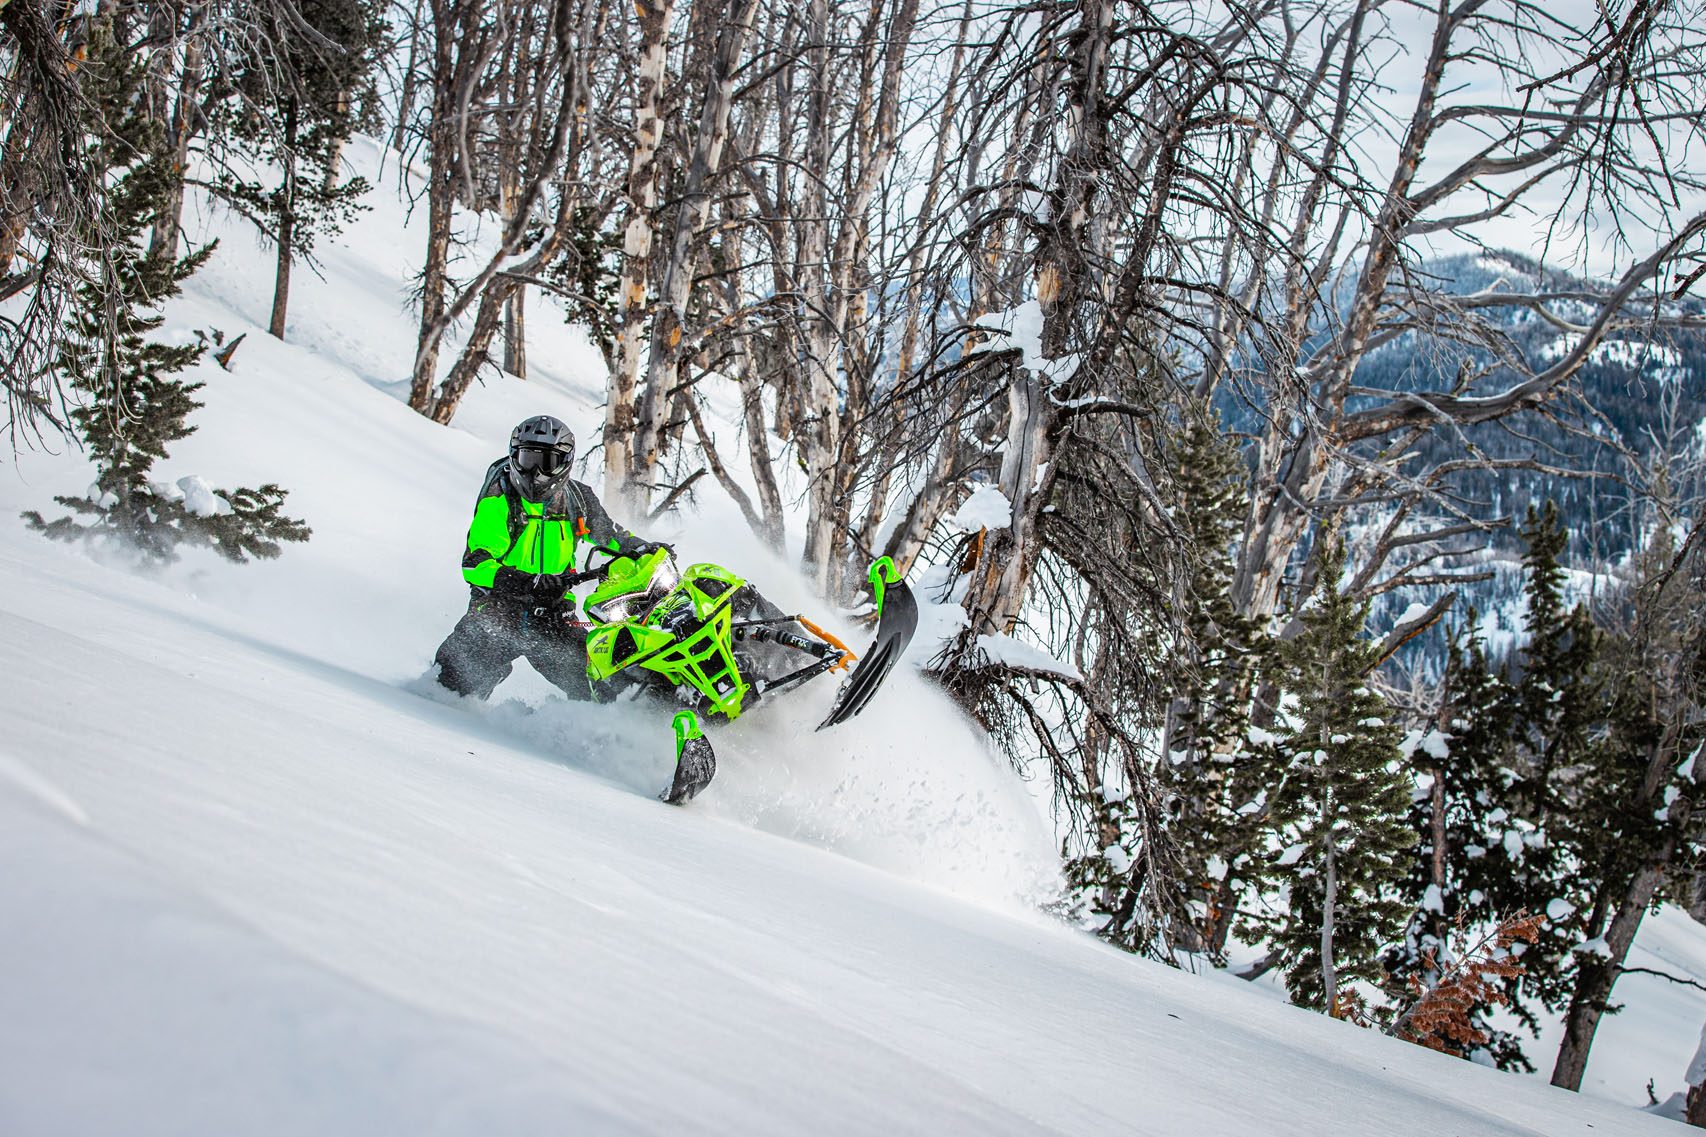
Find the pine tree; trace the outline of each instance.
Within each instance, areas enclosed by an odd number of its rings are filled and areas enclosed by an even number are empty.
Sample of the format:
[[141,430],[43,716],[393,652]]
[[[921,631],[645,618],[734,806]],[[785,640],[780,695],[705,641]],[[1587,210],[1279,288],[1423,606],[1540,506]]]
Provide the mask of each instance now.
[[1328,532],[1318,541],[1315,590],[1300,618],[1301,632],[1282,649],[1283,687],[1289,697],[1275,749],[1285,762],[1284,777],[1270,792],[1275,839],[1283,848],[1269,868],[1274,878],[1287,886],[1289,909],[1269,939],[1285,966],[1287,985],[1294,1003],[1338,1013],[1354,981],[1380,981],[1384,948],[1401,934],[1409,907],[1398,892],[1414,837],[1407,823],[1411,793],[1401,767],[1400,730],[1389,721],[1390,707],[1365,681],[1376,664],[1377,646],[1361,637],[1368,609],[1338,592],[1345,558],[1343,544]]
[[[619,261],[622,245],[620,235],[603,228],[598,211],[583,206],[577,208],[564,255],[550,265],[545,276],[565,303],[564,320],[584,328],[608,366],[614,366],[617,355],[617,325],[619,317],[618,271],[612,266]],[[722,271],[727,267],[725,258],[713,270]],[[713,248],[720,253],[724,245],[719,241]]]
[[1190,946],[1219,957],[1259,854],[1265,816],[1264,789],[1272,780],[1264,750],[1248,745],[1249,694],[1267,647],[1266,638],[1232,601],[1235,547],[1247,512],[1247,475],[1234,440],[1225,433],[1213,408],[1205,404],[1189,408],[1173,456],[1174,517],[1189,557],[1183,592],[1175,602],[1185,636],[1166,661],[1170,689],[1164,759],[1157,778],[1170,799],[1173,828],[1181,855],[1185,901],[1199,928],[1199,942]]
[[1571,826],[1564,834],[1573,870],[1567,879],[1578,913],[1568,938],[1576,942],[1560,969],[1568,993],[1564,1035],[1552,1075],[1553,1085],[1579,1090],[1599,1021],[1613,1009],[1612,992],[1646,912],[1662,894],[1667,877],[1683,878],[1706,848],[1706,815],[1696,809],[1702,781],[1694,770],[1706,732],[1700,718],[1700,644],[1706,613],[1698,562],[1689,567],[1666,525],[1655,524],[1633,561],[1631,578],[1614,590],[1596,645],[1592,686],[1601,717],[1591,725],[1589,750],[1570,786]]
[[1593,902],[1580,873],[1588,779],[1597,760],[1593,739],[1601,711],[1602,689],[1594,670],[1601,640],[1584,605],[1567,606],[1564,590],[1566,574],[1560,560],[1568,541],[1554,504],[1548,502],[1542,511],[1529,510],[1524,526],[1526,585],[1525,647],[1507,665],[1512,741],[1506,798],[1489,820],[1488,846],[1502,849],[1504,856],[1487,866],[1489,903],[1498,911],[1530,910],[1549,917],[1538,940],[1522,954],[1526,973],[1512,984],[1512,1008],[1531,1030],[1538,1024],[1531,1002],[1556,1011],[1569,996],[1573,949],[1582,941],[1581,926]]
[[270,333],[284,338],[293,262],[311,256],[317,237],[336,233],[352,219],[370,185],[360,177],[341,179],[337,168],[344,143],[364,122],[363,109],[371,103],[372,72],[385,27],[379,7],[365,0],[297,0],[295,23],[278,29],[274,50],[251,55],[238,73],[225,77],[225,98],[215,103],[214,123],[220,140],[239,148],[235,163],[228,154],[219,164],[212,185],[219,197],[251,219],[272,241],[278,254]]
[[[1546,917],[1533,942],[1517,945],[1523,970],[1504,979],[1504,993],[1514,1014],[1531,1032],[1538,1028],[1540,1010],[1558,1011],[1569,1000],[1582,959],[1576,951],[1597,911],[1595,867],[1618,856],[1604,841],[1615,829],[1606,813],[1611,803],[1628,800],[1606,745],[1605,684],[1599,661],[1602,639],[1584,605],[1567,605],[1562,557],[1567,540],[1554,505],[1529,511],[1522,531],[1525,541],[1525,642],[1496,674],[1473,642],[1453,660],[1449,709],[1452,735],[1445,787],[1447,814],[1454,819],[1443,850],[1451,889],[1444,899],[1441,916],[1487,927],[1520,910]],[[1488,1052],[1501,1065],[1529,1067],[1515,1036],[1494,1034]]]
[[54,538],[113,537],[153,561],[171,561],[180,543],[209,545],[231,560],[277,556],[282,542],[307,540],[309,528],[280,512],[286,492],[273,485],[216,492],[190,477],[175,485],[149,481],[153,463],[167,456],[169,446],[193,433],[187,417],[200,405],[193,396],[202,384],[177,377],[202,356],[202,344],[164,344],[149,337],[164,321],[159,309],[212,252],[212,245],[182,256],[146,251],[148,232],[176,176],[162,128],[139,105],[146,63],[126,46],[119,18],[108,15],[94,24],[82,76],[89,155],[108,188],[103,204],[114,241],[107,251],[110,271],[88,277],[78,291],[80,302],[57,364],[83,401],[72,414],[98,473],[86,497],[56,497],[75,514],[48,522],[34,510],[23,515],[30,526]]
[[[1399,1001],[1413,998],[1417,989],[1430,991],[1464,962],[1453,954],[1464,929],[1491,928],[1519,909],[1507,909],[1510,853],[1503,842],[1489,842],[1489,835],[1508,814],[1514,695],[1501,674],[1489,664],[1472,609],[1464,627],[1452,635],[1443,682],[1439,728],[1406,741],[1408,770],[1416,786],[1409,819],[1418,843],[1402,890],[1415,904],[1403,943],[1387,956],[1388,992]],[[1463,1020],[1475,1036],[1470,1056],[1487,1058],[1501,1069],[1533,1070],[1516,1035],[1489,1025],[1485,1018],[1491,1004],[1485,1001],[1462,1009]],[[1506,981],[1519,977],[1518,970],[1501,969],[1491,973]]]

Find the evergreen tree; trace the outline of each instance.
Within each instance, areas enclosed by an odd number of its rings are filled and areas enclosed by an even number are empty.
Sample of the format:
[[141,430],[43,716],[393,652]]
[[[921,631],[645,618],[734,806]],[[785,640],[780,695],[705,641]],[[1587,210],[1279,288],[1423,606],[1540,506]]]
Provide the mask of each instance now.
[[[1522,532],[1525,543],[1525,643],[1495,673],[1474,641],[1454,654],[1449,681],[1450,759],[1443,774],[1448,829],[1442,854],[1447,887],[1438,917],[1482,928],[1525,910],[1545,917],[1533,942],[1518,945],[1522,972],[1504,977],[1503,992],[1514,1014],[1531,1031],[1538,1030],[1540,1010],[1557,1011],[1568,1001],[1581,960],[1577,948],[1602,905],[1595,902],[1597,866],[1618,855],[1604,842],[1615,829],[1605,811],[1613,800],[1626,800],[1606,747],[1605,688],[1598,662],[1602,640],[1584,605],[1568,606],[1562,557],[1567,541],[1554,504],[1529,511]],[[1515,1036],[1494,1033],[1488,1052],[1499,1065],[1530,1068]]]
[[1539,1024],[1531,1003],[1556,1011],[1569,996],[1573,949],[1582,941],[1581,927],[1593,902],[1581,874],[1583,843],[1594,839],[1584,828],[1594,762],[1599,759],[1594,743],[1603,691],[1594,671],[1600,638],[1584,605],[1568,606],[1564,595],[1565,571],[1560,560],[1567,542],[1555,504],[1548,502],[1541,512],[1530,508],[1524,525],[1526,586],[1525,646],[1507,665],[1512,736],[1506,795],[1489,819],[1488,846],[1504,854],[1486,867],[1490,910],[1507,914],[1523,908],[1549,917],[1538,940],[1523,953],[1524,975],[1512,981],[1512,1009],[1532,1030]]
[[1700,717],[1699,653],[1704,603],[1698,575],[1690,580],[1668,526],[1657,525],[1633,561],[1631,579],[1615,590],[1596,644],[1592,685],[1601,715],[1591,728],[1589,753],[1571,784],[1568,895],[1579,913],[1569,927],[1570,952],[1561,956],[1560,985],[1568,989],[1564,1038],[1553,1073],[1552,1084],[1578,1090],[1600,1018],[1614,1010],[1611,995],[1646,910],[1661,897],[1667,878],[1684,879],[1706,846],[1706,815],[1697,811],[1701,781],[1694,769],[1706,733]]
[[[617,326],[619,318],[618,283],[622,243],[620,235],[602,224],[597,210],[578,206],[563,256],[550,265],[545,276],[564,303],[564,321],[583,327],[609,367],[614,366],[617,356]],[[722,240],[713,244],[713,271],[721,273],[730,267]]]
[[1337,1013],[1352,981],[1380,981],[1383,951],[1402,931],[1409,908],[1398,892],[1414,837],[1407,824],[1410,791],[1401,767],[1400,730],[1389,721],[1390,707],[1365,682],[1377,662],[1377,646],[1361,637],[1368,609],[1338,591],[1345,556],[1342,543],[1327,532],[1318,544],[1315,590],[1300,617],[1301,632],[1282,649],[1283,687],[1289,697],[1275,749],[1286,765],[1282,780],[1269,791],[1275,839],[1282,849],[1269,868],[1274,878],[1287,885],[1288,909],[1269,941],[1284,963],[1288,988],[1295,1003]]
[[274,485],[215,492],[191,477],[172,485],[148,480],[154,462],[167,456],[169,446],[194,432],[186,419],[199,405],[192,396],[202,385],[177,376],[201,357],[202,344],[164,344],[149,337],[164,322],[159,310],[212,251],[211,245],[184,256],[146,251],[148,231],[176,176],[161,126],[144,112],[139,101],[146,68],[141,56],[129,50],[118,15],[95,21],[82,71],[86,138],[92,167],[103,171],[107,232],[117,236],[106,252],[110,271],[88,277],[79,289],[80,304],[64,339],[58,365],[82,400],[72,415],[98,471],[86,497],[56,497],[75,514],[48,522],[34,510],[23,515],[32,528],[59,539],[113,536],[154,561],[170,561],[181,542],[209,545],[231,560],[278,556],[280,541],[306,540],[308,527],[280,513],[286,492]]
[[339,179],[338,163],[345,141],[372,116],[363,116],[371,101],[376,53],[386,31],[379,7],[368,0],[297,0],[296,13],[301,19],[276,30],[274,50],[244,57],[244,67],[218,85],[224,97],[214,101],[216,136],[237,154],[222,153],[213,182],[214,192],[249,218],[272,239],[278,254],[270,334],[284,338],[293,263],[311,257],[317,237],[336,233],[354,217],[369,186],[364,178]]
[[[1416,787],[1409,818],[1417,839],[1416,855],[1409,859],[1403,893],[1416,903],[1403,943],[1387,956],[1388,990],[1397,1000],[1409,1000],[1411,979],[1430,991],[1460,960],[1453,958],[1453,941],[1471,929],[1488,928],[1521,910],[1502,911],[1498,904],[1512,902],[1508,889],[1510,854],[1503,842],[1489,842],[1489,835],[1508,814],[1513,695],[1503,676],[1489,664],[1472,609],[1464,627],[1452,635],[1442,687],[1441,729],[1426,731],[1407,741],[1409,771]],[[1501,1069],[1533,1070],[1516,1035],[1488,1025],[1485,1006],[1464,1008],[1465,1022],[1484,1040],[1472,1056],[1484,1056]]]
[[1169,798],[1182,865],[1183,898],[1199,929],[1199,942],[1190,946],[1218,957],[1223,951],[1239,905],[1257,864],[1265,819],[1264,790],[1273,777],[1263,749],[1248,745],[1250,691],[1266,649],[1266,638],[1238,608],[1232,597],[1236,547],[1247,510],[1247,475],[1234,440],[1225,433],[1212,406],[1201,404],[1189,408],[1172,461],[1175,521],[1182,533],[1188,558],[1183,590],[1175,603],[1185,637],[1164,662],[1170,690],[1164,757],[1157,778]]

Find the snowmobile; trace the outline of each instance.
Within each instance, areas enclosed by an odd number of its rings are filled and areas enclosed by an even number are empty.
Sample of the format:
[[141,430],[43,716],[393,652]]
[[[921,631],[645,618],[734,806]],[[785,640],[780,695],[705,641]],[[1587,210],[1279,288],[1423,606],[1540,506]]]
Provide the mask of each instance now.
[[631,556],[608,554],[610,560],[588,573],[598,584],[580,605],[592,624],[587,640],[588,676],[596,702],[651,696],[682,708],[674,716],[676,767],[672,783],[660,797],[673,805],[687,802],[708,784],[715,772],[715,755],[698,719],[732,721],[760,701],[830,673],[847,675],[819,731],[846,721],[865,709],[912,638],[917,624],[917,603],[892,560],[884,556],[868,571],[878,620],[872,647],[861,655],[804,616],[784,614],[743,578],[716,564],[697,563],[678,571],[672,547],[657,545]]

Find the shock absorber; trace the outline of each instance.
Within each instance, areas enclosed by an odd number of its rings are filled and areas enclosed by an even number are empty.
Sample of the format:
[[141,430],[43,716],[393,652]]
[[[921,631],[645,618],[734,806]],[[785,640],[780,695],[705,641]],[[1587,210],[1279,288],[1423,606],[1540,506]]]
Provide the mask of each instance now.
[[816,641],[775,626],[765,625],[741,630],[741,635],[759,643],[773,642],[821,657],[825,657],[836,650],[829,644]]

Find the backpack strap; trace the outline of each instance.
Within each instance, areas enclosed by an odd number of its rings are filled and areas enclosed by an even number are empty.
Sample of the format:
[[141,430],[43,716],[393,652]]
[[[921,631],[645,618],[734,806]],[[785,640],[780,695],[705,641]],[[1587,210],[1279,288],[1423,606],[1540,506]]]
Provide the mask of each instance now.
[[508,458],[503,458],[493,463],[488,472],[488,489],[501,490],[506,502],[508,530],[513,541],[525,524],[526,518],[520,503],[519,495],[512,483],[508,473]]

